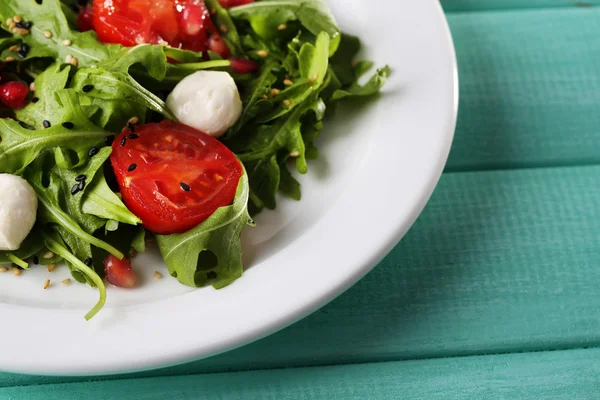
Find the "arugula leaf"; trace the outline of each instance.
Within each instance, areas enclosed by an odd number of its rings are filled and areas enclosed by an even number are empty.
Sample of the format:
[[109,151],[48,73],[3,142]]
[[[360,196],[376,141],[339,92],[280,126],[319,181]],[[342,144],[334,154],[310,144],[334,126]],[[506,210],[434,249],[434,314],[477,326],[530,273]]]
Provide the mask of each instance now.
[[[62,147],[75,151],[79,160],[75,167],[83,165],[89,157],[89,149],[93,146],[100,146],[104,138],[111,134],[93,125],[86,117],[79,104],[77,95],[72,90],[64,89],[56,93],[56,97],[59,108],[54,112],[60,117],[59,122],[48,129],[42,130],[32,130],[23,128],[19,122],[9,119],[0,119],[0,172],[9,173],[20,173],[45,149],[57,147]],[[73,123],[73,129],[67,129],[58,123]]]
[[[101,149],[97,155],[93,157],[87,170],[87,174],[88,183],[85,189],[82,197],[81,206],[82,211],[87,214],[110,220],[132,225],[140,224],[141,220],[128,210],[127,208],[119,198],[109,187],[103,174],[102,166],[108,158],[111,152],[111,147],[106,147]],[[71,177],[77,176],[78,172],[74,172]],[[92,176],[89,175],[93,172]]]
[[[64,62],[67,56],[75,57],[78,61],[79,66],[86,66],[94,64],[108,58],[122,47],[118,45],[103,44],[98,41],[95,32],[91,31],[80,33],[72,30],[58,0],[44,0],[39,2],[32,0],[3,0],[0,9],[0,15],[1,27],[8,32],[8,27],[5,20],[19,14],[26,21],[33,23],[30,34],[23,36],[10,32],[17,41],[26,43],[30,46],[30,50],[24,60],[43,57],[50,58]],[[17,54],[6,49],[1,54],[2,58],[9,56],[20,58]],[[47,38],[44,34],[45,30],[51,32],[53,37]],[[70,40],[71,44],[67,46],[63,45],[63,40]]]
[[338,90],[333,93],[332,100],[334,101],[349,97],[357,97],[370,96],[378,93],[385,83],[391,72],[389,67],[387,66],[376,71],[376,72],[369,80],[366,84],[362,86],[355,82],[350,87]]
[[331,39],[329,46],[329,55],[335,54],[340,41],[340,32],[336,22],[324,0],[264,0],[229,9],[230,15],[235,19],[244,19],[250,22],[252,27],[256,33],[265,39],[272,39],[277,35],[278,31],[277,27],[282,24],[286,24],[288,21],[297,20],[309,31],[316,36],[323,32],[327,33]]
[[251,225],[252,221],[248,213],[248,197],[249,193],[248,178],[245,172],[238,184],[235,198],[232,205],[219,208],[206,220],[196,227],[184,233],[168,235],[155,235],[161,253],[168,267],[170,274],[186,285],[199,287],[205,284],[216,274],[212,283],[215,288],[221,288],[227,286],[242,275],[243,271],[241,252],[240,234],[246,225]]
[[218,0],[205,0],[205,3],[209,10],[211,10],[212,18],[216,26],[219,27],[225,26],[225,31],[221,30],[221,35],[225,41],[234,56],[238,57],[243,56],[244,53],[242,47],[240,38],[236,27],[227,9],[221,6]]
[[45,244],[49,250],[59,255],[74,266],[82,274],[92,281],[99,290],[100,297],[98,303],[85,315],[85,319],[88,320],[92,318],[101,310],[105,303],[106,299],[106,288],[103,281],[94,270],[87,266],[70,252],[65,246],[60,236],[56,234],[48,234],[44,233]]
[[72,235],[84,242],[106,250],[117,257],[122,258],[123,254],[109,244],[94,237],[90,233],[104,225],[101,219],[88,215],[84,217],[80,208],[82,193],[72,195],[61,176],[61,169],[57,167],[48,170],[48,166],[50,157],[41,157],[25,170],[24,177],[32,186],[37,193],[39,202],[38,215],[38,222],[55,224],[66,230]]

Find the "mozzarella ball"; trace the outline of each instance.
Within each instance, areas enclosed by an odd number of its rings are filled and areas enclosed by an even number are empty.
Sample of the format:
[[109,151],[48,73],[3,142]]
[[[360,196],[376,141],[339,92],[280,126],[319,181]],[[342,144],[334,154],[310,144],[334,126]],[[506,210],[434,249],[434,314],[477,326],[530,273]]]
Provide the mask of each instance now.
[[17,250],[30,232],[36,220],[38,202],[36,193],[29,183],[20,177],[9,174],[0,174],[0,203],[0,250]]
[[227,72],[215,71],[199,71],[188,76],[179,82],[167,99],[167,106],[182,123],[197,129],[215,137],[219,137],[235,124],[242,112],[242,102],[233,78]]

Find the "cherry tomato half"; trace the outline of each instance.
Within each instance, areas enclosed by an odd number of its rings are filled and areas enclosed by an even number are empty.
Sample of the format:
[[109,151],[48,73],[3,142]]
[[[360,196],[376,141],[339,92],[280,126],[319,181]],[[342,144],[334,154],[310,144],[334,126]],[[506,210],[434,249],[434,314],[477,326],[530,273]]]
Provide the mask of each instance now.
[[218,208],[232,203],[243,169],[240,163],[233,153],[218,140],[200,131],[182,124],[169,121],[158,123],[151,123],[135,127],[133,134],[127,128],[114,140],[110,159],[126,206],[142,220],[144,227],[155,233],[166,234],[185,232],[205,220]]
[[174,47],[200,52],[205,51],[208,47],[210,39],[220,38],[211,20],[209,12],[203,0],[93,0],[93,27],[102,42],[117,43],[127,46],[132,46],[142,43],[161,44],[165,42]]

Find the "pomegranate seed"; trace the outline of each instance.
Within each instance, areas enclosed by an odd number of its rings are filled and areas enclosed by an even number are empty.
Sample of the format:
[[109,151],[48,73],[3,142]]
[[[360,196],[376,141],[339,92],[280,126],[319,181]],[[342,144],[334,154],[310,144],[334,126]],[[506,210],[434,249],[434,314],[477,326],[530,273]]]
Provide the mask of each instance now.
[[245,58],[230,58],[230,63],[231,61],[230,67],[233,72],[239,74],[247,74],[256,71],[259,67],[258,63],[252,60]]
[[23,108],[26,104],[26,99],[29,92],[28,85],[22,82],[16,81],[12,81],[0,85],[0,99],[4,104],[13,109],[19,109]]
[[217,54],[221,57],[225,59],[230,56],[230,51],[227,45],[223,39],[217,34],[212,34],[208,40],[208,49]]
[[219,4],[220,3],[222,7],[227,8],[248,4],[249,4],[255,1],[253,0],[219,0]]
[[111,254],[104,260],[105,274],[106,278],[109,283],[115,286],[125,288],[132,288],[136,286],[137,281],[137,277],[134,271],[132,270],[130,262],[126,257],[121,260]]
[[93,9],[90,7],[85,7],[81,9],[77,19],[77,26],[81,32],[85,32],[93,29]]

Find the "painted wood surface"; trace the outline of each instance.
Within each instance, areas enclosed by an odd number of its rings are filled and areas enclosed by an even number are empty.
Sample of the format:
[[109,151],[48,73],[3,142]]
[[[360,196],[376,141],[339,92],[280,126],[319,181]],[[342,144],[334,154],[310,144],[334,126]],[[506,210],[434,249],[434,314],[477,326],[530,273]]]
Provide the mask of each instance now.
[[120,400],[126,398],[145,400],[183,400],[192,399],[215,400],[249,400],[355,399],[368,400],[401,399],[486,399],[535,400],[544,399],[587,400],[597,398],[590,396],[598,393],[600,370],[600,349],[583,350],[424,360],[404,362],[386,362],[352,365],[197,375],[185,375],[148,379],[126,380],[4,388],[0,388],[0,400],[78,400],[91,398],[91,394],[104,400]]

